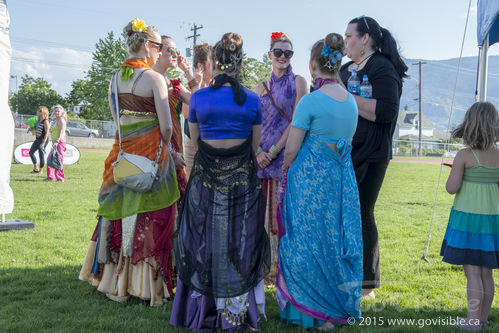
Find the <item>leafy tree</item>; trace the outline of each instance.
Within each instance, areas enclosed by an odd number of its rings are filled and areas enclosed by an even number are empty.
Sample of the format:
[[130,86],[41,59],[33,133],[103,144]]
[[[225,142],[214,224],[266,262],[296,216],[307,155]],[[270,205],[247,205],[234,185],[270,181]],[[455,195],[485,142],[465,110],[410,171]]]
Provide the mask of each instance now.
[[244,86],[248,89],[252,90],[261,82],[269,79],[272,71],[271,61],[265,53],[261,62],[254,58],[249,58],[244,60],[242,68],[239,75],[241,83]]
[[72,88],[71,92],[67,95],[66,100],[69,105],[77,105],[88,104],[87,95],[88,88],[89,84],[89,82],[85,80],[80,79],[72,82]]
[[49,108],[56,104],[65,104],[64,98],[57,94],[57,92],[51,88],[51,84],[42,78],[36,78],[26,75],[21,78],[22,82],[17,93],[11,95],[9,100],[12,111],[16,111],[20,114],[36,114],[38,107],[43,105]]
[[104,39],[100,39],[96,45],[96,49],[92,55],[93,61],[91,67],[86,76],[85,82],[73,83],[73,89],[69,95],[74,100],[88,103],[81,114],[81,116],[87,119],[106,120],[111,120],[112,118],[107,98],[109,83],[113,73],[120,69],[121,65],[128,55],[126,42],[120,37],[116,38],[110,31]]

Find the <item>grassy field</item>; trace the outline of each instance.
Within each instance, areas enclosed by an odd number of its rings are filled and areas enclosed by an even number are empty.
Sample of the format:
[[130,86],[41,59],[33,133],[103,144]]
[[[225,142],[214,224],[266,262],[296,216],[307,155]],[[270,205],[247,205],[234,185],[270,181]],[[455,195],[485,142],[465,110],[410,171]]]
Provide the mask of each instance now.
[[[112,302],[88,284],[78,280],[78,275],[91,235],[96,223],[97,197],[106,153],[83,152],[80,164],[65,167],[66,183],[43,182],[44,175],[30,174],[31,166],[14,164],[12,168],[11,184],[15,195],[15,211],[6,218],[16,218],[34,222],[35,230],[0,232],[0,332],[52,331],[57,332],[97,332],[101,331],[120,332],[140,332],[144,331],[187,332],[168,326],[171,304],[156,308],[144,306],[135,299],[123,304]],[[439,169],[437,164],[409,163],[396,162],[390,165],[378,202],[376,214],[380,240],[382,286],[376,293],[376,299],[362,304],[364,320],[354,325],[341,328],[341,332],[404,332],[411,331],[454,332],[455,328],[448,325],[449,319],[466,315],[466,281],[461,267],[442,263],[439,252],[452,200],[441,185],[436,211],[429,254],[429,264],[420,259],[427,238]],[[274,290],[267,290],[267,322],[263,321],[259,327],[262,332],[305,332],[305,329],[285,327],[279,320],[279,310],[274,297]],[[499,323],[498,302],[496,297],[489,320]],[[396,319],[415,319],[413,323],[388,322]],[[498,324],[494,324],[483,331],[492,332],[499,330]],[[442,175],[444,184],[449,171],[446,167]],[[496,271],[495,278],[498,287],[499,275]]]

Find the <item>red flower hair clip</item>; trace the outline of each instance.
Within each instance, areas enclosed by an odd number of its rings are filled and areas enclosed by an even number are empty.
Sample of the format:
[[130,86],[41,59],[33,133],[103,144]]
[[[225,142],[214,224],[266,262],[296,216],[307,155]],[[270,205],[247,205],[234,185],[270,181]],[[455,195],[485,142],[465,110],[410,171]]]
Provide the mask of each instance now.
[[282,32],[273,32],[271,35],[271,44],[275,39],[285,36],[287,37],[287,35]]

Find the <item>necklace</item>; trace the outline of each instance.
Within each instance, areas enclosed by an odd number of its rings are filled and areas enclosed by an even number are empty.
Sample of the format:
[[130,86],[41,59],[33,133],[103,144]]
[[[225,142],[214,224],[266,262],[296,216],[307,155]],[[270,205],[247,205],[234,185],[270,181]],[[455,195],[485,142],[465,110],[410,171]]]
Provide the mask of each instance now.
[[319,89],[324,85],[330,83],[339,83],[339,81],[335,78],[323,78],[317,77],[319,78],[314,79],[313,85],[313,89],[314,91]]
[[361,64],[362,64],[367,60],[375,54],[373,53],[370,54],[370,55],[364,58],[361,62],[357,63],[355,61],[355,63],[357,66],[356,70],[358,71],[359,68]]

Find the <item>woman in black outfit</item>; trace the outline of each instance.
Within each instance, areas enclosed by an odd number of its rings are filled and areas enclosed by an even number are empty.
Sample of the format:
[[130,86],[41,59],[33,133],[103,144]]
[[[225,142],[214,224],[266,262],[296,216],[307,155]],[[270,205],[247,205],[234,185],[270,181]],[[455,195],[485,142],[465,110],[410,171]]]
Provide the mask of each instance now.
[[[41,173],[42,170],[45,164],[45,148],[48,141],[50,126],[48,119],[49,115],[48,108],[44,106],[40,106],[37,111],[38,120],[35,126],[36,134],[36,138],[31,147],[29,153],[31,159],[34,167],[33,171],[30,173]],[[36,151],[40,152],[39,153],[39,168],[35,155]]]
[[368,299],[375,299],[373,289],[380,287],[379,257],[378,234],[374,216],[374,208],[385,174],[389,161],[392,157],[392,139],[398,115],[400,98],[402,91],[402,81],[408,68],[399,55],[396,43],[390,32],[379,25],[373,18],[362,16],[350,21],[345,32],[345,40],[347,56],[352,60],[344,65],[340,71],[340,77],[345,86],[354,69],[357,70],[357,76],[361,82],[365,73],[372,86],[372,98],[365,98],[354,94],[359,112],[358,125],[352,142],[353,148],[351,153],[357,180],[361,207],[363,242],[363,258],[364,274],[362,295]]

